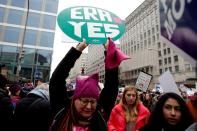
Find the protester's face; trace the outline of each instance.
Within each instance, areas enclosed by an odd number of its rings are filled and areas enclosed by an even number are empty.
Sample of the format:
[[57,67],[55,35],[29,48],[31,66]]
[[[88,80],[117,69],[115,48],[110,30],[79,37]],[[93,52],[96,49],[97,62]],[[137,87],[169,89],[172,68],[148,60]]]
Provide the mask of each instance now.
[[145,99],[148,100],[150,99],[150,95],[147,93],[146,92]]
[[94,112],[95,112],[97,103],[97,100],[93,98],[80,98],[78,99],[77,99],[74,101],[75,107],[77,111],[82,117],[87,118],[91,117]]
[[181,118],[181,111],[179,103],[177,102],[178,101],[172,98],[168,98],[163,107],[163,114],[166,121],[168,123],[171,125],[176,125],[178,122],[179,124],[179,122]]
[[137,98],[136,94],[134,90],[130,90],[132,91],[127,91],[125,94],[125,99],[128,105],[132,105],[136,102],[136,98]]

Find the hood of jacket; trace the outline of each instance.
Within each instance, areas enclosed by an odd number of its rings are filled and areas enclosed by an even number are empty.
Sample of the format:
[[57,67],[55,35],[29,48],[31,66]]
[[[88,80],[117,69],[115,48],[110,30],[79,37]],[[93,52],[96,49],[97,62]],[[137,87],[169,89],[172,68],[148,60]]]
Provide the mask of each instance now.
[[39,96],[43,98],[44,99],[49,101],[49,91],[48,91],[44,89],[36,88],[34,89],[27,94],[34,94]]

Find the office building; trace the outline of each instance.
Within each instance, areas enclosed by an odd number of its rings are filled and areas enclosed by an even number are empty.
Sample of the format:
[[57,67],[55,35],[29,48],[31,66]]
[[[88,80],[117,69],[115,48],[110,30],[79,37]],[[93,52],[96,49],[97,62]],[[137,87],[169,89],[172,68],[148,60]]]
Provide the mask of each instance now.
[[159,1],[155,0],[146,0],[126,18],[126,31],[124,35],[120,40],[121,45],[121,49],[123,52],[131,57],[131,59],[124,62],[121,66],[121,80],[126,84],[130,84],[135,85],[135,83],[140,71],[143,71],[152,75],[153,75],[153,79],[151,85],[152,89],[154,86],[154,84],[158,83],[158,77],[164,72],[168,70],[171,72],[174,77],[175,81],[178,85],[184,83],[186,79],[192,78],[196,78],[195,65],[192,65],[182,57],[174,50],[168,46],[168,43],[163,42],[161,38],[160,27]]
[[41,78],[48,82],[49,78],[51,64],[53,49],[56,20],[58,5],[58,0],[1,0],[0,3],[0,64],[5,64],[8,69],[8,79],[13,80],[19,79],[17,78],[31,80],[33,81],[38,78]]
[[[172,74],[178,86],[181,84],[185,83],[186,80],[191,79],[196,79],[195,65],[193,65],[187,61],[182,57],[172,48],[167,45],[170,43],[166,43],[161,40],[160,25],[159,1],[155,0],[146,0],[138,7],[126,18],[125,22],[126,30],[124,35],[120,39],[120,47],[122,51],[126,54],[132,58],[122,62],[120,66],[120,72],[119,76],[121,84],[129,85],[135,85],[138,76],[140,71],[143,71],[153,76],[150,86],[150,88],[154,88],[155,84],[159,83],[158,79],[161,74],[166,71],[169,70]],[[93,45],[88,48],[88,66],[87,73],[91,74],[97,71],[100,77],[100,82],[104,82],[104,57],[102,47],[101,45]]]

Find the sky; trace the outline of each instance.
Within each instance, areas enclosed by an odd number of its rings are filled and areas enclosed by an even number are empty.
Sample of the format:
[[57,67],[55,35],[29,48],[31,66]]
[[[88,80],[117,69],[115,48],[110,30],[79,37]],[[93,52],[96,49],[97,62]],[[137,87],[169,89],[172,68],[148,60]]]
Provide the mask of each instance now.
[[[143,3],[144,0],[59,0],[58,14],[63,10],[70,7],[77,6],[90,6],[104,9],[113,13],[123,20],[136,9],[139,5]],[[75,47],[77,43],[62,43],[62,32],[56,22],[56,29],[54,41],[54,50],[52,58],[51,74],[52,73],[58,64],[68,51],[73,45]],[[87,50],[84,51],[87,52]]]

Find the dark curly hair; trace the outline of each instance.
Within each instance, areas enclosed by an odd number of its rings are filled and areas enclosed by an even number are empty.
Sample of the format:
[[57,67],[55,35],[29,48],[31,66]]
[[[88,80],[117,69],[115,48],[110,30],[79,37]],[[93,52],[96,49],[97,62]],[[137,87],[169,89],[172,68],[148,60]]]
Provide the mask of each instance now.
[[[163,129],[170,130],[185,131],[186,128],[193,123],[192,117],[189,111],[185,102],[180,96],[175,93],[165,93],[165,94],[161,96],[156,104],[154,109],[146,126],[139,131],[149,131],[147,130],[156,131],[161,131],[163,127]],[[177,125],[173,126],[169,125],[165,120],[164,116],[163,115],[163,107],[165,103],[169,98],[175,99],[179,104],[181,109],[181,119],[179,123]]]

